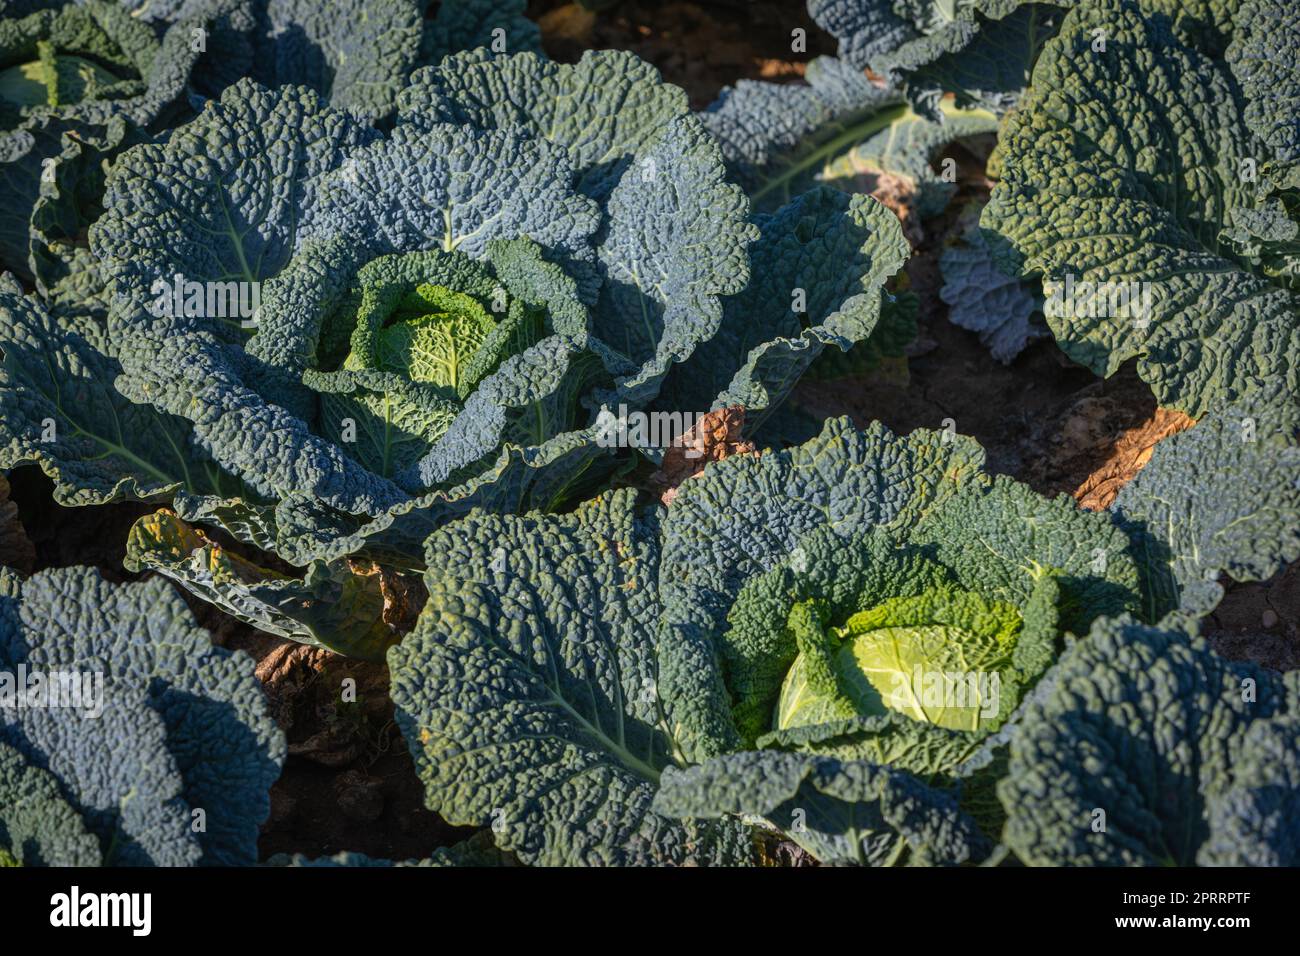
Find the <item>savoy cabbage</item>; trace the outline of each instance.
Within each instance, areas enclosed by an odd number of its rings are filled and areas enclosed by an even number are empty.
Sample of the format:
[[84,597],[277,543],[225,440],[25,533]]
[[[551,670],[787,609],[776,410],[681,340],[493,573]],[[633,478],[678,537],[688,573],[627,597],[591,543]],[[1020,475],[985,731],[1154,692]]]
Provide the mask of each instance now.
[[[898,90],[879,85],[844,60],[822,56],[809,63],[802,84],[743,80],[723,90],[716,101],[698,115],[721,148],[730,179],[745,189],[761,230],[770,216],[791,216],[780,207],[816,195],[819,187],[877,196],[899,215],[910,246],[921,241],[920,219],[941,213],[956,190],[956,166],[950,163],[938,173],[932,167],[942,149],[953,142],[994,132],[997,118],[987,110],[944,107],[935,120],[917,114]],[[715,394],[714,408],[740,403],[753,410],[770,410],[775,404],[771,395],[747,395],[722,379],[733,363],[719,361],[721,354],[737,354],[778,336],[787,339],[797,330],[792,314],[754,308],[754,299],[789,297],[792,289],[806,288],[807,272],[832,273],[839,266],[816,247],[803,247],[800,258],[808,264],[796,270],[787,262],[794,250],[768,244],[773,261],[756,249],[752,257],[756,279],[743,294],[723,304],[749,316],[745,322],[724,323],[724,334],[703,347],[669,377],[661,407],[694,407]],[[886,297],[877,318],[874,301],[854,310],[862,315],[835,336],[835,326],[846,327],[845,320],[820,322],[830,334],[818,338],[843,350],[860,343],[844,361],[869,374],[880,355],[899,357],[916,335],[914,315],[892,294]],[[782,374],[788,382],[798,373],[788,365],[790,346],[773,345],[783,362]],[[792,347],[801,352],[800,372],[821,352],[795,342]],[[842,358],[839,350],[824,353],[823,363],[834,365]],[[740,342],[728,343],[727,331],[743,330]],[[823,306],[807,309],[808,320],[827,311]],[[760,425],[766,415],[750,415],[749,422]]]
[[0,264],[40,290],[48,305],[75,313],[90,308],[102,314],[104,278],[85,244],[86,227],[100,214],[106,167],[129,145],[156,139],[193,117],[204,101],[247,76],[270,86],[301,84],[316,90],[335,107],[372,122],[387,119],[412,71],[462,50],[485,48],[496,55],[540,48],[537,26],[523,16],[524,0],[443,0],[434,16],[425,18],[425,0],[346,0],[325,5],[297,0],[19,0],[0,4],[0,193],[5,200],[0,218]]
[[[492,825],[499,845],[529,863],[744,863],[751,857],[737,821],[774,826],[826,862],[971,863],[991,854],[1006,814],[995,793],[1024,702],[1051,668],[1068,635],[1124,613],[1190,624],[1208,610],[1203,595],[1207,574],[1266,575],[1295,556],[1300,490],[1288,461],[1298,450],[1294,419],[1257,411],[1258,440],[1243,441],[1235,413],[1196,425],[1184,441],[1156,450],[1149,478],[1126,497],[1124,510],[1096,514],[982,472],[983,451],[961,436],[921,431],[899,439],[877,425],[857,433],[846,420],[829,422],[821,437],[797,449],[726,459],[682,486],[669,509],[639,509],[630,490],[606,494],[565,515],[496,516],[477,512],[434,534],[427,543],[429,601],[413,633],[389,652],[398,722],[413,752],[430,807],[455,824]],[[1227,472],[1254,483],[1239,513],[1205,514]],[[977,680],[927,683],[935,675]]]
[[201,53],[202,40],[220,12],[206,5],[164,26],[149,27],[111,0],[60,1],[0,4],[0,152],[0,265],[24,279],[52,290],[85,268],[85,250],[74,242],[102,187],[101,160],[132,142],[183,117],[189,108],[185,96]]
[[1043,278],[1049,325],[1064,353],[1104,377],[1132,358],[1160,403],[1197,416],[1253,393],[1300,394],[1300,319],[1295,272],[1297,152],[1293,105],[1299,93],[1293,5],[1282,0],[1245,0],[1176,5],[1134,0],[1097,0],[1075,7],[1038,59],[1029,92],[1002,131],[994,160],[1000,177],[981,222],[1004,248],[1004,266]]
[[[89,568],[43,571],[24,581],[8,569],[0,570],[0,860],[12,865],[247,865],[256,861],[258,828],[271,809],[268,792],[285,757],[285,740],[268,712],[251,658],[213,646],[176,593],[162,580],[114,587]],[[56,679],[80,677],[81,697],[60,697],[58,707],[31,695],[56,693]]]
[[[826,344],[845,349],[873,334],[881,312],[881,289],[908,251],[895,217],[871,198],[819,188],[750,223],[746,198],[727,178],[719,149],[678,90],[628,53],[589,54],[576,66],[480,51],[419,72],[398,98],[396,126],[385,134],[300,87],[270,89],[242,80],[162,141],[134,147],[114,163],[89,243],[113,292],[108,321],[60,317],[14,288],[0,293],[0,345],[6,352],[2,386],[22,415],[3,422],[4,464],[38,460],[67,504],[135,497],[171,500],[181,519],[210,524],[308,571],[301,580],[247,563],[232,575],[178,545],[185,533],[167,518],[137,529],[129,562],[169,573],[194,591],[274,633],[376,656],[389,636],[348,597],[376,593],[342,561],[356,552],[402,569],[421,566],[423,540],[438,524],[477,505],[504,511],[555,507],[601,481],[615,464],[598,440],[602,410],[645,407],[663,388],[674,367],[698,352],[707,374],[683,374],[669,383],[677,408],[774,407]],[[259,301],[222,299],[214,313],[212,294],[252,288]],[[793,288],[807,300],[792,309]]]
[[1034,63],[1045,41],[1058,30],[1063,14],[1076,0],[840,0],[808,0],[808,11],[817,23],[838,39],[840,56],[858,69],[869,67],[903,90],[922,112],[933,116],[945,93],[953,93],[962,106],[976,103],[1001,112],[1013,105],[1025,86]]
[[[1197,636],[1231,581],[1263,581],[1300,556],[1299,21],[1287,0],[808,0],[808,11],[841,45],[790,84],[739,80],[703,112],[632,53],[588,52],[578,63],[550,63],[521,0],[0,0],[0,468],[38,464],[62,505],[151,502],[126,541],[125,569],[155,577],[115,586],[87,567],[0,574],[0,865],[251,865],[286,749],[247,658],[212,645],[169,582],[266,632],[388,665],[395,713],[429,806],[450,824],[487,828],[422,860],[279,854],[276,866],[748,865],[784,839],[828,865],[1283,865],[1300,863],[1300,680],[1224,660]],[[1159,402],[1200,420],[1162,443],[1109,507],[1093,512],[988,470],[981,447],[950,429],[901,435],[781,408],[800,376],[868,370],[912,341],[930,290],[897,273],[951,198],[983,188],[939,153],[965,137],[997,138],[981,227],[936,254],[950,316],[1007,362],[1036,335],[1039,302],[1065,355],[1105,376],[1132,360]],[[678,486],[667,441],[628,454],[608,447],[611,418],[726,411],[718,458]],[[102,713],[30,704],[12,691],[29,674],[79,674]]]
[[1300,681],[1296,673],[1280,674],[1222,658],[1200,639],[1124,619],[1098,623],[1089,636],[1065,652],[1051,679],[1030,704],[1011,743],[1008,771],[998,790],[1008,813],[1005,840],[1021,861],[1034,865],[1295,866],[1300,861],[1300,764],[1295,744],[1300,728]]
[[700,116],[719,142],[731,172],[759,209],[778,206],[817,182],[868,192],[889,180],[915,194],[912,200],[919,215],[928,216],[942,210],[956,187],[931,169],[933,156],[952,141],[996,130],[997,118],[987,110],[944,107],[933,120],[916,114],[896,89],[876,84],[846,61],[821,56],[809,63],[803,84],[779,84],[746,80],[727,90]]
[[[201,65],[196,84],[202,93],[213,97],[240,78],[251,78],[266,86],[300,85],[312,88],[334,107],[377,121],[389,117],[395,108],[397,96],[417,67],[436,64],[455,52],[485,48],[494,53],[541,52],[538,26],[523,15],[527,0],[441,0],[432,17],[427,17],[429,0],[334,0],[326,5],[312,0],[197,0],[219,5],[225,14]],[[170,6],[149,2],[142,7],[143,16],[171,20],[190,11],[196,0],[183,0]]]

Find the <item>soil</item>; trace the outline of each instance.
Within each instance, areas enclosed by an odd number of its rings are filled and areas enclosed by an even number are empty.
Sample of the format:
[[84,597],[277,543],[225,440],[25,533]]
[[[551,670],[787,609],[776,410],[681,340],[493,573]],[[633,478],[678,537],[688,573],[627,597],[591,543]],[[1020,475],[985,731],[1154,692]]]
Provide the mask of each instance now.
[[[1088,507],[1101,507],[1144,464],[1153,442],[1186,424],[1157,409],[1150,391],[1127,366],[1105,382],[1068,360],[1048,338],[1033,344],[1007,367],[994,361],[975,335],[950,324],[938,291],[937,253],[956,228],[955,208],[988,192],[982,169],[987,144],[952,148],[960,173],[960,193],[946,214],[912,232],[918,247],[907,267],[907,284],[920,298],[920,335],[909,351],[906,374],[800,383],[791,401],[817,417],[848,415],[861,425],[878,418],[896,432],[944,427],[946,418],[986,447],[989,470],[1014,476],[1045,494],[1074,494]],[[351,661],[263,634],[186,595],[200,622],[220,645],[250,653],[291,749],[281,778],[272,791],[272,813],[262,832],[260,854],[299,853],[317,857],[350,849],[389,859],[418,858],[474,832],[451,827],[423,806],[421,785],[394,722],[385,667]],[[800,77],[807,59],[834,51],[834,43],[808,21],[803,0],[695,3],[630,0],[595,16],[571,3],[532,0],[528,13],[543,24],[546,51],[560,61],[575,61],[587,47],[629,49],[658,66],[667,80],[685,87],[695,108],[707,106],[722,88],[743,77],[781,80]],[[122,567],[127,531],[151,506],[126,504],[70,509],[54,503],[51,482],[33,466],[13,471],[9,495],[31,546],[13,537],[12,512],[0,487],[0,562],[33,569],[91,563],[114,582],[137,578]],[[1206,625],[1212,642],[1225,655],[1277,669],[1300,669],[1300,570],[1297,563],[1266,582],[1242,585],[1226,580],[1227,596]],[[786,843],[769,848],[768,859],[786,865],[807,863]],[[791,54],[791,30],[807,30],[807,51]]]
[[319,649],[288,643],[245,628],[229,634],[223,642],[228,647],[246,650],[258,660],[257,676],[264,682],[273,713],[288,737],[289,755],[284,774],[272,791],[272,809],[259,845],[262,855],[302,852],[317,857],[351,849],[379,859],[401,860],[426,858],[438,847],[451,845],[475,833],[473,828],[452,828],[424,806],[422,785],[415,773],[411,757],[394,721],[387,669],[381,665],[348,660]]
[[[786,80],[803,76],[805,63],[818,55],[835,53],[837,43],[810,20],[803,0],[714,0],[704,3],[651,0],[624,0],[597,14],[575,3],[552,0],[531,0],[527,14],[541,25],[545,52],[558,62],[576,62],[587,49],[627,49],[656,66],[667,80],[685,89],[695,110],[707,107],[722,89],[741,79]],[[793,51],[796,30],[803,30],[799,52]]]
[[938,264],[940,251],[966,228],[962,210],[973,202],[986,202],[991,186],[983,171],[992,144],[986,140],[951,146],[937,161],[950,157],[957,162],[958,191],[944,213],[923,223],[916,232],[903,286],[919,298],[918,333],[900,375],[883,370],[865,376],[823,381],[808,376],[797,385],[791,402],[815,418],[848,414],[861,427],[875,418],[902,435],[920,427],[939,430],[948,427],[977,439],[985,449],[989,471],[1013,476],[1044,494],[1074,493],[1109,459],[1120,436],[1147,423],[1156,415],[1156,404],[1149,389],[1127,365],[1106,381],[1070,361],[1048,337],[1034,342],[1008,365],[994,359],[975,334],[948,322],[946,304],[938,297],[942,282]]
[[1288,566],[1265,582],[1235,582],[1223,576],[1220,580],[1226,591],[1225,596],[1203,627],[1203,631],[1217,651],[1229,659],[1252,661],[1272,669],[1284,671],[1300,669],[1300,561]]
[[[35,466],[24,466],[9,472],[10,499],[17,508],[18,518],[34,550],[33,570],[74,565],[90,565],[99,568],[106,579],[117,582],[139,578],[123,568],[128,531],[136,519],[155,510],[150,505],[141,503],[124,503],[109,505],[71,508],[58,505],[53,498],[54,483]],[[13,562],[0,555],[0,563],[13,566]]]

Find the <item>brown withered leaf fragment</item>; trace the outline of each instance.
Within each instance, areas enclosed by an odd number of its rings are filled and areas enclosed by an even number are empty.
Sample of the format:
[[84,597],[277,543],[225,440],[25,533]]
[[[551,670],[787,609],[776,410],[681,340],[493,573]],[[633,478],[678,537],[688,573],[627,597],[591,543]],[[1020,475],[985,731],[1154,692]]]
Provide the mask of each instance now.
[[1108,458],[1072,493],[1080,506],[1089,510],[1103,510],[1112,503],[1122,487],[1135,477],[1150,459],[1153,451],[1158,442],[1195,424],[1193,420],[1181,412],[1172,409],[1158,408],[1151,419],[1122,433],[1115,442]]
[[744,425],[744,407],[736,406],[713,411],[701,416],[694,426],[666,451],[661,469],[651,475],[649,481],[663,504],[670,505],[676,494],[677,487],[684,481],[700,473],[709,462],[722,460],[737,454],[757,454],[754,445],[742,437]]
[[383,600],[382,620],[398,634],[404,635],[412,629],[428,598],[427,590],[418,576],[393,571],[374,563],[349,559],[349,564],[354,574],[378,577],[380,593]]
[[854,181],[861,181],[862,188],[853,190],[868,192],[893,212],[899,218],[905,236],[913,250],[917,248],[924,242],[925,235],[921,220],[915,211],[916,185],[910,178],[897,176],[883,171],[873,171],[855,176]]
[[327,649],[286,641],[275,647],[258,662],[254,674],[269,693],[274,693],[289,683],[301,686],[321,671],[332,654]]
[[849,174],[834,178],[834,185],[843,191],[857,193],[868,193],[892,211],[899,220],[910,247],[916,251],[926,239],[921,217],[916,214],[917,183],[911,178],[897,175],[875,168],[860,168]]
[[806,72],[806,63],[760,57],[755,59],[758,75],[761,79],[769,81],[781,81],[799,78],[803,78]]
[[821,864],[809,853],[779,833],[767,830],[760,830],[755,832],[754,843],[759,867],[802,868],[817,867]]
[[386,665],[344,658],[322,648],[287,642],[262,655],[256,670],[280,728],[287,734],[289,755],[325,767],[341,769],[360,761],[372,761],[391,746],[392,710]]
[[583,46],[590,46],[593,28],[597,21],[597,14],[576,3],[568,3],[551,10],[539,17],[537,21],[543,37],[544,44],[548,47],[556,43]]
[[293,727],[295,706],[299,695],[319,676],[332,654],[327,649],[286,641],[275,645],[258,660],[254,674],[262,685],[273,715],[281,729],[287,732]]
[[6,478],[0,474],[0,564],[28,574],[32,571],[36,558],[35,546],[28,537],[19,517],[17,505],[9,499],[10,487]]

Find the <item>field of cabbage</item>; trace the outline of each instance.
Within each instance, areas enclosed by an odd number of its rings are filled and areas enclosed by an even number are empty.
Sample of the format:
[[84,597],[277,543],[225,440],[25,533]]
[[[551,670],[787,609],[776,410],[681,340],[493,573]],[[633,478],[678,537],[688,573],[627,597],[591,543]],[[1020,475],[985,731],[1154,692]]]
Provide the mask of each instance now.
[[1300,865],[1300,8],[1289,0],[0,0],[0,867],[817,867],[1283,867]]

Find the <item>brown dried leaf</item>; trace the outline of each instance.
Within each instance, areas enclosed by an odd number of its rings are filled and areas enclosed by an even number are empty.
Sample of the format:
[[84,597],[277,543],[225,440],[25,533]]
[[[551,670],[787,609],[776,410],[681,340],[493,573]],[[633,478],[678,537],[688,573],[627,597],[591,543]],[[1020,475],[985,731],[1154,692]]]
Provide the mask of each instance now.
[[1155,446],[1158,442],[1193,425],[1194,421],[1180,411],[1158,408],[1152,418],[1138,426],[1124,431],[1114,444],[1108,457],[1073,493],[1080,506],[1089,510],[1103,510],[1112,503],[1122,487],[1135,477],[1150,459]]
[[808,852],[779,833],[764,829],[756,831],[754,841],[759,867],[797,867],[802,868],[817,867],[821,864]]
[[651,475],[650,481],[664,505],[670,505],[680,483],[700,473],[709,462],[722,460],[737,454],[757,454],[753,443],[743,439],[744,407],[737,406],[717,410],[701,416],[694,426],[667,450],[660,470]]
[[405,634],[412,630],[420,613],[428,599],[428,593],[420,577],[380,568],[380,588],[384,600],[383,621],[400,634]]
[[299,697],[322,672],[331,655],[327,649],[286,641],[272,647],[259,659],[255,669],[255,675],[263,687],[273,716],[280,728],[287,732],[294,727],[296,705]]
[[861,181],[864,188],[856,191],[866,191],[896,214],[900,221],[905,236],[913,249],[919,248],[924,239],[924,232],[920,218],[915,212],[916,184],[911,178],[897,176],[883,171],[873,171],[853,178]]
[[291,679],[298,685],[304,684],[321,671],[332,654],[325,649],[294,642],[284,642],[274,648],[257,663],[255,675],[269,693],[274,693]]
[[760,57],[755,59],[759,77],[769,81],[778,81],[804,77],[806,70],[806,63]]
[[584,46],[591,46],[592,31],[597,21],[597,14],[576,3],[569,3],[544,13],[537,21],[547,46],[556,41]]

